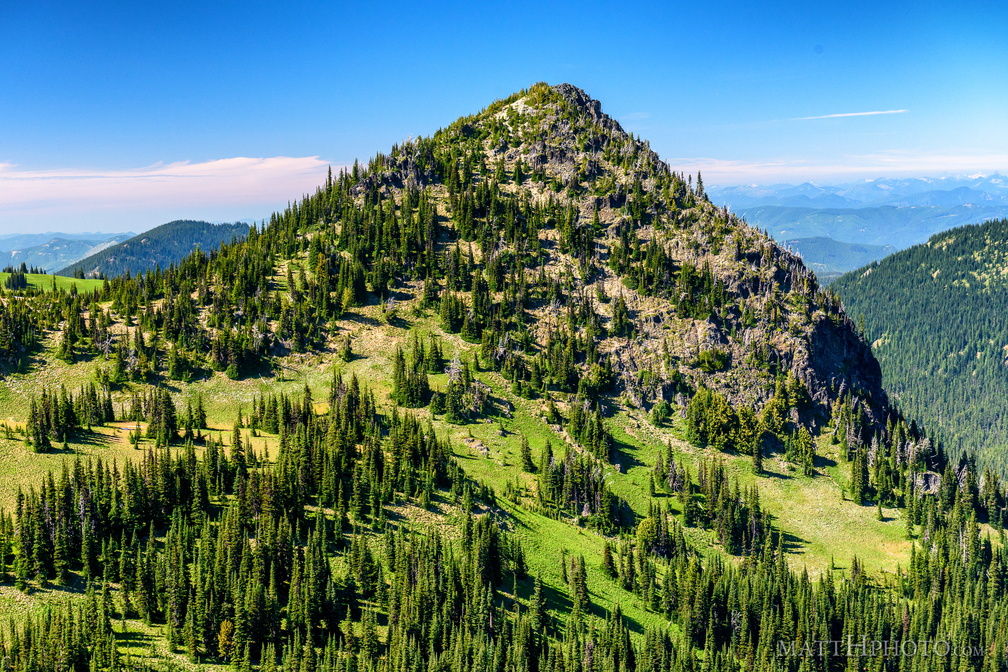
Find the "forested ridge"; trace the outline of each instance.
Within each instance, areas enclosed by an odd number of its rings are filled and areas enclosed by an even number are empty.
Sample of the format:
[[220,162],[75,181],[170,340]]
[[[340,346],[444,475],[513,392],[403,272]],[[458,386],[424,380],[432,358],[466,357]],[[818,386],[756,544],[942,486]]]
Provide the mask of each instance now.
[[60,270],[57,274],[76,277],[110,277],[128,274],[136,275],[159,266],[165,267],[177,263],[198,247],[208,252],[221,244],[245,236],[249,226],[243,223],[225,224],[213,224],[205,221],[177,220],[159,226],[91,255]]
[[863,321],[863,329],[881,363],[887,390],[909,415],[925,420],[946,442],[953,454],[968,451],[1003,474],[1008,472],[1008,321],[1004,315],[1008,300],[1008,220],[1002,220],[956,228],[932,237],[927,243],[905,250],[863,269],[845,275],[834,283],[852,317]]
[[[13,670],[119,669],[116,634],[132,618],[156,626],[187,664],[227,663],[240,670],[820,670],[858,669],[858,655],[781,655],[781,647],[862,637],[891,642],[944,641],[968,656],[872,657],[872,669],[1003,669],[1008,643],[1004,546],[989,535],[1008,521],[1004,484],[968,459],[948,460],[940,443],[887,402],[877,364],[833,294],[792,255],[705,198],[702,178],[677,174],[575,87],[538,85],[344,172],[238,240],[143,274],[111,278],[91,292],[15,287],[4,293],[0,346],[8,371],[30,371],[45,339],[66,368],[92,366],[95,378],[79,389],[43,388],[32,397],[23,424],[6,428],[34,452],[61,450],[110,422],[127,423],[144,457],[122,465],[80,459],[21,492],[0,522],[0,579],[27,592],[67,585],[87,593],[73,604],[0,631],[0,649]],[[845,482],[844,506],[898,511],[913,548],[910,565],[891,575],[870,575],[855,557],[815,578],[788,565],[789,534],[777,528],[756,487],[740,484],[724,463],[742,456],[759,475],[770,458],[807,478],[827,478],[825,451],[836,457]],[[374,315],[388,332],[405,331],[367,381],[334,373],[323,396],[262,393],[236,413],[226,441],[209,426],[203,398],[175,394],[176,383],[277,378],[280,358],[305,352],[348,363],[362,344],[355,338]],[[534,446],[520,435],[515,484],[496,492],[476,478],[444,433],[454,427],[474,427],[513,412],[506,394],[536,407],[552,437]],[[612,484],[627,467],[620,420],[630,409],[644,409],[654,427],[681,426],[690,449],[669,442],[646,467],[648,493],[632,497]],[[519,540],[522,511],[559,522],[572,535],[602,539],[597,557],[560,552],[561,581],[545,581]],[[654,617],[644,625],[623,615],[631,607]],[[601,601],[595,577],[621,596]]]

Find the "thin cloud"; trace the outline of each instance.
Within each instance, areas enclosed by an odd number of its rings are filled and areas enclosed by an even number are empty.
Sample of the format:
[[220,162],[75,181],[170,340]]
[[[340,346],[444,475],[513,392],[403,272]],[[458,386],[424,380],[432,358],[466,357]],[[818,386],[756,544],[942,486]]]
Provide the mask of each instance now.
[[[324,182],[329,164],[315,155],[311,157],[238,157],[199,162],[177,162],[130,169],[102,170],[53,169],[31,170],[8,163],[0,163],[0,230],[21,230],[36,223],[70,221],[105,222],[139,220],[158,222],[156,218],[245,218],[250,212],[265,217],[274,209],[311,191]],[[341,167],[333,166],[334,173]]]
[[899,114],[907,113],[910,110],[904,109],[896,110],[870,111],[860,112],[838,113],[832,114],[794,118],[791,120],[812,120],[837,118],[854,117]]
[[255,201],[271,200],[282,194],[287,198],[298,197],[299,193],[290,191],[295,187],[307,188],[316,186],[324,180],[328,164],[317,157],[282,157],[254,158],[239,157],[195,163],[185,161],[124,170],[84,170],[62,169],[26,170],[12,164],[0,164],[0,208],[23,206],[38,202],[106,203],[112,207],[123,202],[169,201],[176,199],[185,202],[238,202],[251,198]]

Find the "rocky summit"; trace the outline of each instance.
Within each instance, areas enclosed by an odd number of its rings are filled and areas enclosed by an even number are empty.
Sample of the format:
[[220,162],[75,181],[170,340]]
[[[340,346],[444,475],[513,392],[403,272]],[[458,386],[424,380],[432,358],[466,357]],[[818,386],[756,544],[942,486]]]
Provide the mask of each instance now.
[[421,188],[438,204],[446,225],[439,241],[443,250],[457,245],[472,253],[479,264],[513,264],[524,256],[533,261],[520,270],[530,281],[554,283],[558,289],[555,300],[528,303],[531,340],[542,345],[559,328],[560,306],[594,315],[598,324],[592,336],[599,351],[609,358],[618,389],[630,402],[649,406],[662,400],[685,404],[690,390],[700,385],[723,392],[733,403],[759,407],[773,395],[775,378],[788,372],[801,382],[822,412],[847,393],[860,397],[874,414],[885,406],[879,367],[833,292],[821,287],[799,258],[780,248],[772,239],[706,198],[701,178],[676,173],[643,141],[625,132],[619,123],[602,112],[601,104],[576,86],[537,84],[425,138],[376,157],[354,191],[361,198],[368,193],[395,200],[404,189]]

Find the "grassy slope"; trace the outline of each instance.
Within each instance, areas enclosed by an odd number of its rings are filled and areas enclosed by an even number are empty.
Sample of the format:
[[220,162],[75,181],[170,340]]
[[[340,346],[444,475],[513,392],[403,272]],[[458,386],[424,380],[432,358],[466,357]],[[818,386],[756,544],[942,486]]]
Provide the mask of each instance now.
[[[78,292],[89,292],[103,285],[104,280],[90,279],[77,279],[70,277],[59,276],[46,274],[26,274],[26,278],[30,287],[44,290],[48,290],[52,288],[54,279],[58,289],[69,291],[72,286],[76,285]],[[0,273],[0,288],[10,275],[10,273]]]
[[[534,512],[536,477],[520,470],[519,448],[521,435],[528,436],[535,459],[547,438],[560,451],[565,439],[543,420],[543,401],[516,398],[499,375],[483,371],[479,376],[492,387],[499,408],[512,408],[511,415],[462,426],[431,419],[440,433],[451,438],[455,454],[468,473],[503,493],[509,484],[518,484],[519,503],[500,497],[501,506],[511,514],[513,528],[522,541],[532,573],[543,576],[553,603],[563,603],[566,590],[561,578],[560,558],[566,555],[584,555],[589,573],[589,589],[599,614],[619,604],[636,627],[666,625],[663,618],[638,606],[637,600],[604,576],[600,569],[603,537],[594,532]],[[792,566],[807,566],[814,575],[826,570],[834,557],[837,567],[845,567],[855,553],[872,570],[890,572],[907,564],[909,549],[904,524],[895,511],[886,511],[886,522],[877,521],[874,508],[856,506],[840,496],[846,480],[844,466],[829,466],[837,456],[827,456],[816,477],[793,476],[779,459],[766,459],[767,475],[753,476],[749,457],[721,454],[730,473],[743,484],[758,483],[763,505],[772,513],[776,525],[789,535]],[[389,410],[389,355],[398,344],[408,349],[412,335],[406,327],[439,336],[446,359],[477,347],[439,330],[432,316],[407,316],[394,326],[378,323],[373,306],[338,323],[340,333],[353,333],[354,359],[344,364],[329,353],[284,357],[284,379],[254,377],[234,382],[219,373],[192,383],[167,382],[179,405],[198,392],[203,395],[211,426],[228,436],[240,408],[247,413],[255,394],[281,391],[299,399],[306,383],[322,411],[333,371],[356,375],[373,390],[382,409]],[[641,410],[623,408],[609,420],[622,452],[620,472],[612,468],[607,478],[612,490],[627,500],[639,515],[647,511],[649,470],[668,440],[696,475],[698,461],[712,452],[698,450],[683,441],[681,419],[668,428],[651,427]],[[140,454],[125,441],[126,429],[100,428],[83,443],[70,445],[71,452],[37,456],[20,439],[0,440],[0,506],[10,510],[18,487],[28,488],[47,472],[81,455],[122,461]],[[93,378],[95,368],[104,364],[100,359],[69,365],[52,357],[53,338],[45,351],[38,355],[31,374],[11,374],[0,380],[0,421],[23,423],[29,398],[45,386],[64,384],[72,389]],[[0,590],[0,617],[15,614],[59,597],[59,592],[25,596],[8,587]],[[146,655],[151,645],[163,656],[163,642],[154,629],[128,622],[139,654]],[[708,530],[687,529],[687,536],[706,554],[723,554]],[[404,507],[404,513],[415,525],[426,526],[436,518],[413,507]],[[260,455],[264,447],[276,456],[276,436],[253,438],[253,447]],[[659,492],[658,497],[678,511],[678,501]],[[443,388],[445,375],[431,376],[434,388]],[[518,586],[522,597],[530,592],[531,584]]]

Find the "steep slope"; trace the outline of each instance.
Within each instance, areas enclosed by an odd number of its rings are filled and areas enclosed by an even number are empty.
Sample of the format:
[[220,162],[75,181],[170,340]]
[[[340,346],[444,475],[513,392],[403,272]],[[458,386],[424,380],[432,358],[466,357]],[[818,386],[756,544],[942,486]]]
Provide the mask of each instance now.
[[210,251],[235,238],[242,238],[248,232],[248,225],[243,223],[225,224],[213,224],[204,221],[178,220],[160,226],[117,244],[97,251],[82,259],[63,268],[57,274],[71,276],[82,274],[87,277],[114,277],[128,272],[135,274],[160,266],[165,267],[180,261],[198,247],[205,251]]
[[[701,384],[723,391],[733,402],[759,406],[773,394],[775,375],[791,371],[824,409],[844,390],[855,390],[876,406],[882,403],[878,368],[836,303],[797,258],[781,250],[772,240],[705,199],[701,185],[673,172],[646,144],[629,136],[579,89],[565,85],[552,89],[538,87],[526,95],[492,106],[478,116],[460,120],[432,138],[442,166],[422,165],[425,143],[399,148],[375,162],[373,171],[354,192],[360,196],[400,192],[405,185],[428,185],[447,202],[455,234],[488,265],[497,257],[505,264],[500,273],[537,273],[537,281],[559,282],[566,298],[581,310],[599,315],[609,328],[599,332],[599,349],[609,355],[620,387],[634,402],[649,404],[677,396],[677,381],[685,380],[690,390]],[[532,307],[534,341],[545,344],[558,306],[544,303]],[[618,298],[627,304],[632,324],[624,336],[611,324]],[[515,264],[531,251],[531,264]]]
[[844,275],[833,284],[853,317],[861,321],[881,363],[886,386],[903,409],[938,430],[953,452],[969,451],[978,454],[983,462],[996,465],[1002,474],[1008,473],[1008,325],[1004,313],[1008,298],[1008,219],[961,227],[933,236],[927,243],[904,250],[870,266]]

